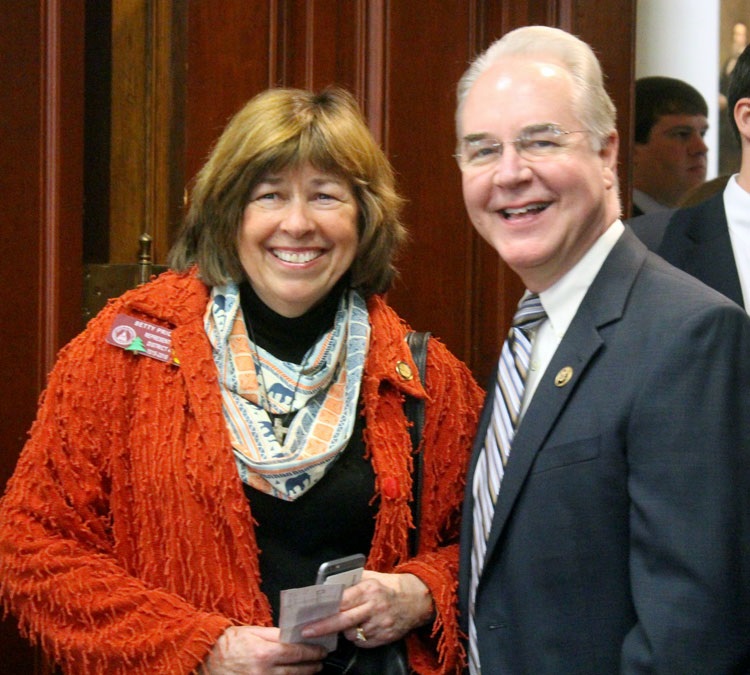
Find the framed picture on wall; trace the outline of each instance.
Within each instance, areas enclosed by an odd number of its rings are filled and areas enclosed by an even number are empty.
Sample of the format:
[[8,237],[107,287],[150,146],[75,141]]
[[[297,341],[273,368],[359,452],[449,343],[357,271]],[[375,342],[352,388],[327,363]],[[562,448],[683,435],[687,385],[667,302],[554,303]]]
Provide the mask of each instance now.
[[719,41],[719,61],[720,65],[719,84],[719,174],[733,174],[740,170],[740,146],[732,131],[726,97],[732,71],[738,57],[748,44],[750,33],[750,0],[721,0],[720,32]]

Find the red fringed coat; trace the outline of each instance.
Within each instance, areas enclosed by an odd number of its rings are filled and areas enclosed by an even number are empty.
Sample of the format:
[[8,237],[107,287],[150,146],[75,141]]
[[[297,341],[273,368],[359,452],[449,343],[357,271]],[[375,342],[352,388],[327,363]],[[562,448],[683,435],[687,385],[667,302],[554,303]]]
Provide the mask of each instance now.
[[[270,625],[269,603],[259,587],[258,553],[252,517],[237,472],[224,419],[216,370],[202,321],[210,293],[194,274],[168,273],[109,304],[60,354],[27,443],[0,506],[0,593],[7,609],[19,618],[21,630],[75,675],[128,673],[171,674],[195,672],[221,633],[231,624]],[[463,658],[456,611],[458,524],[467,464],[483,395],[467,369],[438,340],[431,340],[427,365],[426,418],[423,435],[424,469],[420,551],[416,558],[406,561],[410,513],[412,455],[403,406],[404,394],[426,398],[419,379],[402,380],[396,367],[401,360],[416,370],[404,338],[408,328],[380,297],[368,302],[372,331],[361,391],[366,421],[365,446],[375,470],[378,511],[368,569],[414,573],[430,587],[437,612],[433,628],[409,637],[411,665],[422,674],[459,672]],[[114,318],[122,312],[172,329],[172,350],[180,366],[132,353],[105,342]]]

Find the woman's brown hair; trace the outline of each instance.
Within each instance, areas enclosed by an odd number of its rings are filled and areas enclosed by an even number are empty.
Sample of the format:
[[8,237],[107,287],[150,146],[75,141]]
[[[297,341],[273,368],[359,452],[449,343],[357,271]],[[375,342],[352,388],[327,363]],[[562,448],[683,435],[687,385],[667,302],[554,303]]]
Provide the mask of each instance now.
[[299,89],[278,88],[265,91],[251,99],[230,121],[216,143],[207,161],[197,175],[183,227],[169,255],[170,267],[183,272],[196,263],[203,282],[213,286],[243,279],[245,275],[237,253],[238,232],[251,191],[266,174],[309,164],[320,170],[334,173],[350,181],[358,206],[359,241],[357,254],[350,271],[351,285],[366,297],[389,290],[396,274],[394,259],[407,234],[399,218],[402,200],[395,190],[392,168],[371,134],[352,95],[339,88],[329,88],[317,94]]

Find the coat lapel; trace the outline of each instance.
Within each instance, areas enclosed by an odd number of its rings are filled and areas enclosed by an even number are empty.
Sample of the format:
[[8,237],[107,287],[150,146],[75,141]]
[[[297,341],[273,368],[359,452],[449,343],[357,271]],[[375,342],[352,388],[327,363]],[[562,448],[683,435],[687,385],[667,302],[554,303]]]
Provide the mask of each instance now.
[[723,193],[719,193],[710,199],[694,207],[677,211],[670,222],[658,251],[667,261],[694,276],[739,304],[743,306],[743,298],[737,269],[731,243],[723,200]]
[[[577,313],[542,378],[514,439],[495,509],[493,523],[488,541],[487,559],[493,554],[538,454],[552,430],[564,414],[567,402],[574,395],[580,381],[585,377],[591,361],[604,344],[599,328],[621,318],[632,286],[648,251],[630,230],[626,230],[611,252],[588,291]],[[573,374],[561,384],[556,382],[557,375],[565,368],[570,368]],[[484,415],[480,434],[483,439],[487,424]]]

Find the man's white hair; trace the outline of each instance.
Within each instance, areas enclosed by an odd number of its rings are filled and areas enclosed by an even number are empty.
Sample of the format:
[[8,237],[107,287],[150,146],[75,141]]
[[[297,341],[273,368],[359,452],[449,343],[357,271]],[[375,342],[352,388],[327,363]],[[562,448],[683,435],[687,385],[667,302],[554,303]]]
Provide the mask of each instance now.
[[464,104],[469,91],[479,76],[494,64],[506,57],[527,56],[549,60],[560,65],[570,74],[574,84],[574,107],[582,123],[592,134],[593,145],[597,150],[603,147],[612,131],[616,130],[616,109],[604,87],[602,71],[598,60],[590,46],[578,38],[560,29],[546,26],[529,26],[513,30],[496,41],[473,61],[461,78],[457,86],[456,130],[459,139],[461,135],[461,120]]

